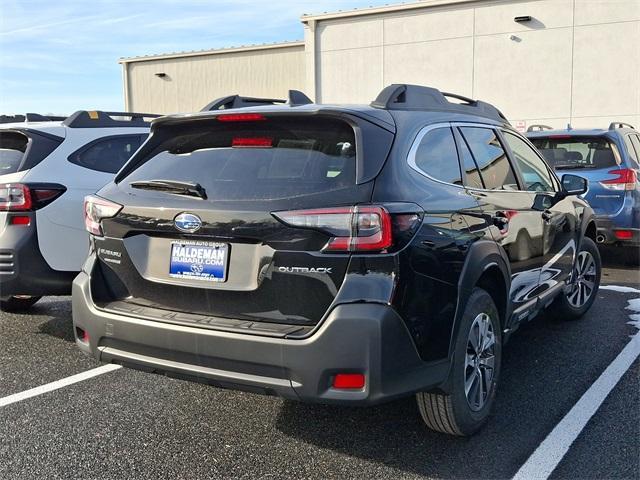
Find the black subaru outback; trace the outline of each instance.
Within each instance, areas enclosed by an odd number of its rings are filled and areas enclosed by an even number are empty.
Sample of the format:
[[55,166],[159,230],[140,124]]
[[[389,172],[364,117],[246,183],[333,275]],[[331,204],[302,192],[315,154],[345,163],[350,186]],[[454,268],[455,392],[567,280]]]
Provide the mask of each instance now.
[[85,201],[85,223],[92,236],[90,256],[73,286],[73,317],[78,346],[100,360],[227,387],[312,402],[369,405],[415,393],[424,422],[432,429],[461,436],[475,432],[488,417],[499,381],[502,345],[519,326],[549,306],[564,319],[580,318],[596,299],[601,269],[592,210],[580,197],[588,186],[580,176],[564,175],[560,181],[531,144],[511,127],[502,114],[490,104],[420,86],[390,85],[368,106],[320,105],[293,91],[287,103],[230,96],[224,109],[154,120],[150,138],[111,183]]

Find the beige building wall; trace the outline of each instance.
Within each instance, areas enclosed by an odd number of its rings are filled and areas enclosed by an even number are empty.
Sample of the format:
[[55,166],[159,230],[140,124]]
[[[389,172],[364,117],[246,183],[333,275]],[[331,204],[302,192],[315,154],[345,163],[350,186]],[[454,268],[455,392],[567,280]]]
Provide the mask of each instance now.
[[[304,48],[303,42],[203,52],[122,59],[126,110],[149,113],[182,113],[198,111],[214,99],[231,94],[273,98],[286,98],[289,89],[304,90],[306,82]],[[165,73],[160,78],[156,73]]]
[[[515,124],[542,123],[562,128],[569,122],[575,127],[606,127],[612,120],[625,121],[640,127],[640,0],[545,0],[529,1],[507,0],[497,1],[427,0],[422,2],[377,8],[355,12],[304,17],[307,51],[306,62],[308,90],[322,103],[369,103],[383,87],[391,83],[411,83],[422,84],[492,102]],[[514,16],[529,15],[534,19],[526,23],[515,23]]]

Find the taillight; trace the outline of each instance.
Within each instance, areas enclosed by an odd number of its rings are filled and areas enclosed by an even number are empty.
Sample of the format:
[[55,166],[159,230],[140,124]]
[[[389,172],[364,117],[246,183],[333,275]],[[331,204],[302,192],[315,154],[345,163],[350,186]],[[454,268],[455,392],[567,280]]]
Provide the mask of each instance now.
[[101,226],[101,221],[106,218],[114,217],[124,206],[93,195],[90,195],[84,198],[84,217],[85,227],[88,232],[97,236],[103,236],[103,232]]
[[27,184],[17,183],[0,184],[0,211],[30,211],[39,209],[47,205],[64,193],[66,189],[64,186],[56,184],[40,183],[31,183]]
[[383,251],[393,245],[391,216],[385,208],[378,206],[353,206],[351,207],[343,207],[277,212],[272,215],[291,226],[319,230],[333,236],[322,250],[326,252],[366,252]]
[[606,188],[612,190],[617,190],[626,191],[635,189],[638,178],[637,172],[634,169],[619,169],[611,170],[607,173],[611,175],[616,175],[616,178],[600,181],[600,184]]

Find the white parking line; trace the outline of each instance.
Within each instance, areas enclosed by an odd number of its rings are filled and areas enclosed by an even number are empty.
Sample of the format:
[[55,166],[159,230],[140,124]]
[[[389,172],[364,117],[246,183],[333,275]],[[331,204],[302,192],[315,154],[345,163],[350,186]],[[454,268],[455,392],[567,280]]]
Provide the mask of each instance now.
[[560,422],[555,427],[514,476],[514,480],[547,479],[565,455],[574,441],[624,374],[640,355],[640,332],[634,335],[626,346]]
[[119,369],[122,365],[108,364],[103,366],[90,370],[56,381],[2,398],[0,398],[0,407],[1,407],[27,399],[71,385],[90,378]]

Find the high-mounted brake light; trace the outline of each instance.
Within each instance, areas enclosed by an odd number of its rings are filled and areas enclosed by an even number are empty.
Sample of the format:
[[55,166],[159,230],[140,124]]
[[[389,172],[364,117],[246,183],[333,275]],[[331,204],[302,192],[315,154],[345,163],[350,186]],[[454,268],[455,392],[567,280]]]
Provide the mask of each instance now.
[[350,207],[341,207],[279,212],[272,214],[290,226],[320,230],[333,236],[322,250],[329,253],[336,252],[370,252],[383,251],[392,246],[392,225],[390,213],[382,206],[354,206]]
[[635,189],[638,178],[638,174],[635,170],[623,168],[624,169],[617,169],[608,171],[608,174],[612,175],[616,175],[616,178],[604,180],[600,181],[600,184],[604,187],[611,190],[627,191],[631,191]]
[[114,217],[124,206],[93,195],[90,195],[84,198],[84,215],[85,227],[88,232],[97,236],[103,236],[101,221],[106,218]]
[[242,114],[221,114],[216,117],[218,121],[227,122],[239,122],[258,121],[262,121],[267,119],[263,115],[255,113],[244,113]]
[[272,147],[273,142],[273,138],[267,137],[236,137],[232,139],[232,147],[238,147],[261,148],[259,147],[265,148]]
[[36,210],[45,206],[63,194],[67,190],[64,186],[56,184],[40,183],[27,184],[17,183],[0,184],[0,211],[29,211]]

